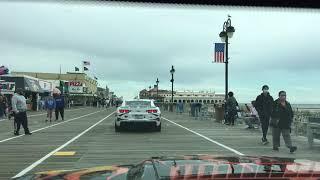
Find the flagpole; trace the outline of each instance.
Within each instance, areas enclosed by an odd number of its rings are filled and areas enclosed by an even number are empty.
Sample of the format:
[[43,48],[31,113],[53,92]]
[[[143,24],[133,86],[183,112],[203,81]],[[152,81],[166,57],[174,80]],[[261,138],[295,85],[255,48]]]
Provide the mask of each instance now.
[[[226,101],[228,97],[228,36],[226,36],[226,54],[225,69],[225,99]],[[225,113],[226,115],[227,110],[226,105],[227,105],[225,100]]]
[[82,73],[84,73],[84,62],[82,60]]
[[[61,79],[61,63],[59,66],[59,81]],[[59,82],[59,83],[60,83],[61,82]]]

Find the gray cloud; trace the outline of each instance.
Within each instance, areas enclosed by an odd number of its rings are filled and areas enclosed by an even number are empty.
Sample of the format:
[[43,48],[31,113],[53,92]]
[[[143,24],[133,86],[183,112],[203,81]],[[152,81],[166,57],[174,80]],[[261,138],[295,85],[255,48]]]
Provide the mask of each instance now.
[[[260,88],[261,84],[268,83],[276,87],[284,86],[291,88],[299,82],[310,91],[320,87],[312,82],[320,75],[317,70],[320,66],[318,59],[318,50],[320,39],[317,35],[318,24],[314,24],[319,18],[319,12],[308,12],[296,10],[289,11],[264,9],[214,8],[204,8],[196,7],[192,8],[157,6],[147,6],[143,7],[135,6],[105,4],[98,6],[89,3],[85,4],[41,3],[1,3],[0,10],[0,50],[5,53],[0,54],[1,62],[16,70],[56,72],[60,63],[65,71],[70,71],[83,60],[88,60],[92,61],[91,73],[98,76],[102,83],[106,84],[110,83],[113,88],[126,96],[131,96],[143,87],[147,87],[154,84],[158,76],[163,88],[170,88],[170,68],[173,64],[176,69],[175,80],[175,87],[182,89],[208,89],[223,92],[224,84],[224,64],[212,64],[213,43],[220,41],[218,35],[221,30],[223,21],[229,12],[232,16],[232,22],[236,29],[235,35],[230,42],[230,86],[240,93],[238,97],[244,101],[251,99],[246,89]],[[26,59],[39,62],[40,66],[24,63]],[[126,88],[126,84],[130,84],[130,89]]]

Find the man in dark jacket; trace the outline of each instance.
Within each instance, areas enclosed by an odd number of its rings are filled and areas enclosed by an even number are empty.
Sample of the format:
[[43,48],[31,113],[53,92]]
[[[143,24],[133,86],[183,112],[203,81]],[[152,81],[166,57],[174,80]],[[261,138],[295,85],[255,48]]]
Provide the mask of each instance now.
[[235,118],[237,114],[237,109],[238,103],[235,98],[233,92],[229,92],[228,95],[229,97],[226,102],[227,110],[227,115],[226,117],[227,121],[226,125],[234,125]]
[[268,144],[267,135],[270,119],[272,111],[273,98],[269,93],[269,87],[266,85],[265,84],[262,88],[262,92],[263,91],[256,99],[255,105],[254,105],[258,113],[260,119],[262,131],[263,132],[262,143],[264,144]]
[[271,124],[272,128],[273,144],[273,150],[278,151],[279,151],[280,143],[280,134],[282,134],[284,140],[286,145],[290,150],[291,154],[292,153],[297,150],[297,146],[292,146],[291,135],[290,137],[291,130],[291,126],[293,119],[293,112],[292,108],[290,104],[286,99],[286,92],[284,91],[280,91],[279,93],[279,97],[278,99],[274,101],[273,108]]
[[59,94],[55,95],[56,108],[55,111],[56,120],[57,122],[59,115],[59,111],[60,113],[62,120],[64,120],[64,112],[65,104],[64,97]]

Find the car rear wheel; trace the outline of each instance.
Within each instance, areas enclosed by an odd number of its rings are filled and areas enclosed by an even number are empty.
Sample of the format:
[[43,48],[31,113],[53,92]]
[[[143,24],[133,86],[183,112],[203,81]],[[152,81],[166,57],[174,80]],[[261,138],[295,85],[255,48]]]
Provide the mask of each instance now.
[[161,123],[160,125],[155,127],[155,131],[157,132],[161,132]]

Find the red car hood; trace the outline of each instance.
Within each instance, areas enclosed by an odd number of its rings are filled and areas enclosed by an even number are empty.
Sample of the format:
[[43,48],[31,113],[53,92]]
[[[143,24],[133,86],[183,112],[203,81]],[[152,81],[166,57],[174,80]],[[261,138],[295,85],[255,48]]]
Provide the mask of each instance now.
[[[139,163],[140,165],[146,162],[156,162],[155,170],[159,172],[159,179],[184,179],[188,177],[187,179],[258,179],[320,179],[320,162],[301,159],[260,156],[221,156],[196,154],[198,155],[193,155],[153,157]],[[27,180],[32,179],[56,179],[56,178],[69,180],[88,179],[94,178],[105,179],[127,179],[127,175],[130,174],[130,168],[135,165],[115,165],[113,166],[105,166],[73,170],[62,170],[41,172],[21,177],[21,179]]]

